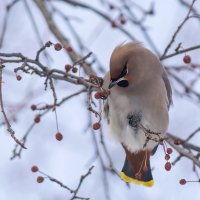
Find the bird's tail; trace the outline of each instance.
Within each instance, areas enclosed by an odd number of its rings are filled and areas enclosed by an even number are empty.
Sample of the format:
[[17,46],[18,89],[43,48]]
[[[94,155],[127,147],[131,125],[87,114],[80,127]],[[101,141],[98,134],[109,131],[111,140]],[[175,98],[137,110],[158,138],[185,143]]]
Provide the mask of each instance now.
[[126,151],[126,157],[124,165],[122,170],[120,174],[120,177],[126,182],[128,182],[143,185],[148,187],[152,187],[154,184],[153,178],[152,176],[149,156],[150,158],[150,153],[149,153],[145,151],[141,151],[135,154]]

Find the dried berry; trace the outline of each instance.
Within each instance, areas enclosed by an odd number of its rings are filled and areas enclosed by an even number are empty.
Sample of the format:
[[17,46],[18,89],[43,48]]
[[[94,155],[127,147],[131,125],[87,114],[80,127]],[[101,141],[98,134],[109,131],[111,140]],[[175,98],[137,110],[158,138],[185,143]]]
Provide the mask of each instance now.
[[57,132],[55,136],[55,138],[59,141],[61,141],[63,139],[63,135],[59,132]]
[[170,155],[168,154],[165,155],[165,160],[169,160],[170,159]]
[[191,57],[189,55],[185,55],[183,59],[183,62],[187,64],[191,63]]
[[20,75],[17,75],[16,78],[19,82],[22,78]]
[[60,43],[56,43],[55,45],[54,43],[54,48],[56,51],[60,51],[62,49],[62,45]]
[[37,177],[37,182],[40,183],[42,183],[44,181],[44,177],[40,176]]
[[182,185],[185,185],[187,181],[184,179],[182,179],[178,182]]
[[68,64],[66,66],[65,64],[65,69],[66,71],[70,71],[72,68],[72,66]]
[[39,123],[40,121],[40,115],[37,115],[34,120],[36,122],[34,123]]
[[77,67],[73,67],[72,70],[73,73],[75,73],[79,70],[78,69]]
[[168,161],[165,165],[165,167],[166,171],[170,171],[171,169],[171,163],[169,162]]
[[100,123],[96,122],[98,123],[94,123],[93,126],[94,131],[95,130],[97,130],[101,127]]
[[173,151],[172,148],[167,148],[166,152],[168,153],[166,154],[172,154]]
[[36,166],[32,166],[31,171],[34,173],[38,171],[40,169]]
[[33,110],[33,111],[37,109],[37,106],[35,105],[31,105],[31,110]]

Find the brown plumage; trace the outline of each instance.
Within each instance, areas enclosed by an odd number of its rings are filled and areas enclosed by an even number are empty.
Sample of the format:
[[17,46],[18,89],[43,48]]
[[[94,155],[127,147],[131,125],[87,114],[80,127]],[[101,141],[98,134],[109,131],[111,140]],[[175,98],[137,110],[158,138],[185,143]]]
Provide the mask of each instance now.
[[[125,181],[132,182],[131,180],[140,179],[135,175],[139,172],[142,172],[143,182],[149,182],[152,178],[149,159],[150,153],[156,149],[158,144],[157,142],[150,140],[145,146],[146,140],[146,135],[143,126],[146,130],[148,129],[153,132],[159,132],[161,137],[163,137],[168,127],[168,109],[172,101],[172,96],[171,87],[166,73],[158,58],[150,51],[138,43],[129,43],[127,44],[123,44],[115,48],[111,56],[110,63],[110,71],[105,75],[103,87],[106,89],[110,89],[110,93],[104,106],[104,113],[108,123],[110,133],[114,139],[123,145],[126,155],[125,164],[122,171],[124,173],[122,177]],[[143,165],[147,165],[148,169],[147,172],[142,171]]]

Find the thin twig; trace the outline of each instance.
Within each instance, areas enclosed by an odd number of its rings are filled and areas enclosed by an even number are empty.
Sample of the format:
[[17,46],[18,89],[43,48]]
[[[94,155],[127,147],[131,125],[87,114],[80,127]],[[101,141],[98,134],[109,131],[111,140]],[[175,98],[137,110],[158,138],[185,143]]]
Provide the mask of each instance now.
[[82,184],[86,177],[90,175],[92,170],[94,167],[95,166],[91,166],[86,174],[81,176],[81,177],[79,181],[79,183],[77,187],[74,191],[73,197],[69,200],[73,200],[76,199],[76,196]]
[[179,26],[178,27],[176,31],[174,33],[171,40],[165,49],[163,54],[160,59],[162,60],[166,55],[171,46],[175,40],[175,39],[177,35],[180,31],[184,25],[190,18],[190,14],[192,10],[194,4],[196,0],[193,0],[191,4],[188,12],[186,16]]
[[46,179],[47,178],[52,182],[53,182],[57,184],[61,187],[67,190],[71,193],[73,194],[73,195],[70,200],[79,199],[85,200],[89,200],[89,198],[82,197],[78,196],[77,195],[82,185],[84,180],[90,175],[94,167],[95,166],[91,166],[88,170],[87,173],[81,176],[77,187],[76,189],[72,189],[64,184],[60,181],[55,178],[54,178],[39,170],[38,172],[43,175],[44,175]]
[[23,143],[18,140],[15,135],[15,133],[10,124],[5,112],[3,102],[2,87],[2,82],[3,84],[2,77],[2,71],[4,66],[2,65],[0,65],[0,100],[1,110],[3,114],[6,126],[7,126],[7,130],[10,134],[11,136],[17,144],[19,144],[22,148],[26,149],[26,148]]
[[197,45],[195,46],[181,50],[178,51],[174,53],[166,55],[161,56],[160,59],[160,60],[164,60],[172,57],[177,55],[191,51],[198,49],[200,49],[200,45]]

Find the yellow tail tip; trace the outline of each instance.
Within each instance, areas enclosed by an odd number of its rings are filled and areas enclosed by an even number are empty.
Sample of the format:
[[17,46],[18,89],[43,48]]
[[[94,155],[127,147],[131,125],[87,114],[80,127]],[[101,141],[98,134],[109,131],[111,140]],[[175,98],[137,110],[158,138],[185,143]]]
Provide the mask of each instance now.
[[120,172],[120,175],[121,179],[125,181],[126,182],[133,183],[141,185],[148,187],[152,187],[154,185],[154,181],[152,180],[146,182],[135,179],[132,178],[127,176],[124,172]]

